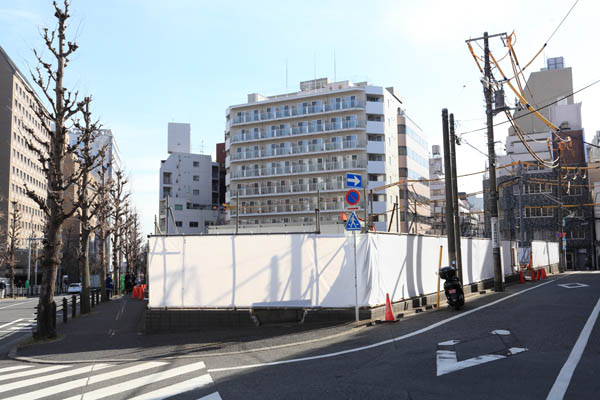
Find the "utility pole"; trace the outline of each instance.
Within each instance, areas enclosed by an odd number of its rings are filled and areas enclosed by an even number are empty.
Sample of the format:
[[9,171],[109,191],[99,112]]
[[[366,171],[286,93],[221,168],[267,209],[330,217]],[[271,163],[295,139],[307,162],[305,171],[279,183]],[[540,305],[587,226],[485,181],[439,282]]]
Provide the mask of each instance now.
[[454,116],[450,113],[449,120],[450,157],[451,169],[452,189],[452,193],[454,216],[454,227],[456,266],[461,284],[463,281],[462,267],[461,244],[460,221],[460,211],[458,201],[457,178],[456,153],[455,148],[456,137],[455,136]]
[[409,229],[408,212],[409,212],[408,207],[409,207],[408,196],[407,181],[407,177],[405,177],[404,180],[403,195],[404,193],[404,231],[405,233],[409,233]]
[[498,207],[497,203],[498,199],[496,177],[496,161],[494,143],[493,118],[492,101],[492,88],[491,84],[492,78],[490,62],[489,39],[488,33],[484,32],[483,40],[484,42],[484,72],[485,76],[484,87],[484,92],[486,104],[487,131],[488,141],[489,179],[490,194],[489,211],[490,215],[494,270],[494,287],[496,292],[504,291],[503,273],[501,264],[500,245],[498,218]]
[[566,262],[563,262],[566,255],[565,249],[563,249],[562,243],[564,243],[563,234],[565,227],[565,220],[563,219],[562,200],[562,156],[560,147],[560,143],[557,143],[558,165],[557,171],[558,177],[557,179],[558,183],[558,191],[557,195],[558,201],[558,217],[560,237],[559,240],[559,272],[562,273],[565,271],[566,266]]
[[523,247],[525,240],[524,235],[525,231],[524,222],[524,210],[523,206],[524,184],[524,179],[523,170],[521,162],[518,163],[517,170],[519,178],[519,197],[518,201],[519,205],[519,247]]
[[450,155],[450,141],[448,123],[448,111],[445,107],[442,111],[443,135],[445,181],[445,192],[446,202],[445,206],[446,226],[448,245],[448,262],[451,267],[456,261],[455,239],[453,202],[452,195],[452,171]]

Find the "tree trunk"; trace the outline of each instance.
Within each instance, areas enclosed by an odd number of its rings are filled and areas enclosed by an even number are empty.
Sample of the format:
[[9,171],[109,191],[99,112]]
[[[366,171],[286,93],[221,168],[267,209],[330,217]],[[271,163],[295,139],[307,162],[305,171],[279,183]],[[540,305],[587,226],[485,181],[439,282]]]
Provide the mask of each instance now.
[[[55,317],[52,305],[54,302],[54,294],[57,272],[60,261],[60,257],[62,225],[54,216],[55,214],[50,216],[48,223],[47,243],[44,247],[44,258],[42,264],[42,278],[38,308],[36,339],[51,339],[56,337]],[[54,203],[52,207],[58,207]]]
[[[90,296],[90,281],[89,258],[89,248],[88,243],[90,232],[82,226],[82,230],[80,237],[80,256],[79,261],[82,277],[82,287],[80,307],[81,307],[81,314],[86,314],[91,311]],[[82,220],[82,225],[85,223]]]
[[100,245],[99,247],[100,265],[101,274],[100,272],[101,293],[101,299],[103,302],[108,301],[108,298],[106,290],[106,281],[105,281],[107,273],[105,242],[106,242],[106,235],[104,227],[99,228]]

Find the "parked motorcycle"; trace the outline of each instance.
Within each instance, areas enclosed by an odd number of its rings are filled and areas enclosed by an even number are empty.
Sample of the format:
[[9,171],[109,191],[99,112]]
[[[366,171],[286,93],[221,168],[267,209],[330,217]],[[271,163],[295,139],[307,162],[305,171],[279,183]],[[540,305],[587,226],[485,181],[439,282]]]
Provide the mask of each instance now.
[[464,304],[464,292],[460,281],[457,275],[457,269],[453,266],[448,266],[440,269],[440,277],[445,280],[444,285],[444,289],[446,297],[448,301],[449,306],[453,307],[458,311]]

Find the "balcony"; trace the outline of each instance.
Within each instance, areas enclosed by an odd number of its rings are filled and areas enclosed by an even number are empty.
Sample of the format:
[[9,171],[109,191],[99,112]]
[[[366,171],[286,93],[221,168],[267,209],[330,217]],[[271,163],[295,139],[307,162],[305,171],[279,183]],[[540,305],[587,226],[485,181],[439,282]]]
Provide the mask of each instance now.
[[[317,207],[317,203],[316,199],[310,199],[313,201],[298,203],[277,203],[269,204],[247,205],[240,205],[240,216],[257,216],[266,214],[277,215],[302,214],[313,213]],[[344,202],[330,201],[329,202],[321,201],[320,206],[320,212],[334,212],[336,213],[344,211],[345,206]],[[360,205],[362,208],[362,201]]]
[[347,189],[344,181],[334,181],[332,182],[308,183],[285,185],[272,185],[250,186],[237,189],[240,197],[248,197],[270,195],[274,196],[294,194],[313,193],[320,191],[324,193],[329,192],[342,191],[346,191]]
[[367,133],[380,134],[384,134],[384,122],[380,121],[367,121],[366,126],[366,131]]
[[332,152],[359,149],[365,149],[367,144],[363,141],[352,141],[344,140],[337,142],[328,142],[317,144],[296,145],[282,148],[263,148],[261,149],[235,153],[231,155],[231,161],[237,161],[259,159],[287,156],[291,156],[327,152]]
[[307,164],[309,163],[295,164],[286,166],[266,168],[257,168],[240,170],[233,172],[233,179],[238,179],[273,176],[301,174],[308,174],[320,172],[338,171],[342,171],[354,169],[363,169],[367,167],[367,162],[364,160],[352,160],[348,161],[344,161],[323,163]]
[[322,104],[318,105],[303,106],[299,105],[295,107],[293,106],[276,111],[251,113],[247,112],[239,116],[232,118],[231,126],[249,123],[264,121],[276,120],[307,115],[311,115],[321,113],[332,112],[355,109],[365,109],[365,102],[357,100],[353,101],[345,101],[337,103]]
[[231,142],[233,143],[248,142],[293,136],[297,136],[317,134],[328,132],[358,129],[365,129],[365,121],[361,120],[350,120],[348,121],[341,121],[334,123],[326,123],[311,125],[306,125],[299,127],[295,127],[280,129],[261,129],[257,131],[241,133],[231,135]]
[[379,102],[371,101],[367,101],[365,110],[367,114],[372,114],[383,115],[384,113],[384,105],[383,101]]
[[367,144],[367,153],[376,154],[385,154],[385,142],[381,141],[369,141]]
[[370,174],[385,174],[385,162],[383,161],[369,161],[368,164],[367,168],[367,172]]

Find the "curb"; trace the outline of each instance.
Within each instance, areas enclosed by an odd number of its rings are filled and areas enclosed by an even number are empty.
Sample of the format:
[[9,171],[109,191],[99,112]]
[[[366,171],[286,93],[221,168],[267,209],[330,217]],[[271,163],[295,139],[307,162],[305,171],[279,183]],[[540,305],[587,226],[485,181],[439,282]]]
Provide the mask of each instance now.
[[[9,351],[8,357],[17,361],[45,364],[74,364],[97,363],[109,362],[114,363],[122,363],[144,361],[160,359],[164,360],[189,359],[201,357],[205,358],[210,357],[224,356],[244,354],[277,349],[319,342],[329,340],[347,335],[354,331],[357,328],[364,328],[363,324],[358,325],[351,323],[351,328],[339,333],[320,338],[296,342],[245,350],[216,353],[206,353],[194,355],[175,355],[179,352],[169,352],[159,355],[135,358],[108,359],[75,360],[71,361],[63,360],[49,360],[32,357],[18,356],[17,353],[18,344]],[[205,347],[209,347],[218,343],[213,343]]]
[[[8,352],[8,358],[18,361],[24,362],[46,364],[77,364],[109,362],[114,363],[123,363],[144,361],[160,359],[166,360],[187,359],[202,357],[212,357],[234,355],[252,353],[313,343],[329,340],[347,335],[354,331],[354,329],[362,329],[376,325],[380,322],[377,318],[358,322],[351,322],[347,324],[351,328],[342,332],[320,338],[297,342],[259,348],[236,351],[215,353],[205,353],[194,355],[176,355],[182,352],[169,352],[159,355],[135,358],[76,360],[71,361],[63,360],[49,360],[23,356],[18,356],[18,345],[28,339],[24,338],[14,345]],[[397,321],[429,311],[435,311],[437,307],[434,305],[426,305],[420,308],[415,308],[397,315]],[[465,294],[465,298],[479,297],[490,294],[495,293],[494,290],[481,290],[477,292]],[[548,277],[555,276],[559,279],[568,276],[560,273],[555,274],[548,274]],[[505,286],[514,286],[519,284],[519,281],[511,283],[506,281]],[[210,343],[207,348],[218,343]]]

